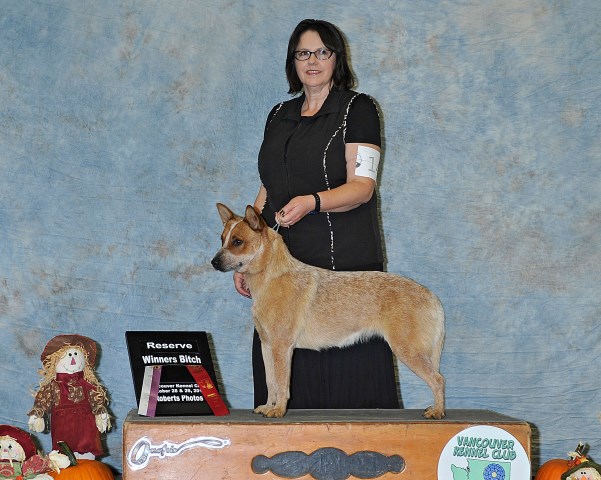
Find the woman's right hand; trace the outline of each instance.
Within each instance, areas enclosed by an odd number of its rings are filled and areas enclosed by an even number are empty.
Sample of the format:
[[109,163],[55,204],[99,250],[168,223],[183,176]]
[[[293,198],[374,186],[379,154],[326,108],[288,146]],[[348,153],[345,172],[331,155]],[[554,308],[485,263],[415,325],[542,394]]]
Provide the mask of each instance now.
[[238,272],[234,272],[233,278],[236,291],[242,295],[248,298],[252,298],[250,290],[247,285],[243,274]]

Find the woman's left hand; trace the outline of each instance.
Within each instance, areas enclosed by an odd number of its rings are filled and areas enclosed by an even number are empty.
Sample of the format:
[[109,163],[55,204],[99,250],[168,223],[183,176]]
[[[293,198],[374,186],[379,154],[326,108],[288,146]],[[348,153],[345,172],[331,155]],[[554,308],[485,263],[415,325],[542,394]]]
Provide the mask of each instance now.
[[289,203],[284,206],[280,211],[276,212],[275,219],[278,224],[283,227],[288,227],[292,226],[303,218],[315,208],[315,198],[311,195],[303,195],[292,198]]

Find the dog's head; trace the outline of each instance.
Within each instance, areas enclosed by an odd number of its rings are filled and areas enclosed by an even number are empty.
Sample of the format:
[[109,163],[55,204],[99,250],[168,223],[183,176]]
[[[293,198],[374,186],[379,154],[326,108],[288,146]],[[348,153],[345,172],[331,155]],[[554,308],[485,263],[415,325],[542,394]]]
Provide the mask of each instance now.
[[224,226],[221,236],[222,246],[211,262],[214,268],[223,272],[231,271],[248,272],[252,262],[263,247],[263,238],[266,234],[266,223],[258,212],[250,204],[246,208],[245,217],[237,216],[225,205],[217,202],[217,208]]

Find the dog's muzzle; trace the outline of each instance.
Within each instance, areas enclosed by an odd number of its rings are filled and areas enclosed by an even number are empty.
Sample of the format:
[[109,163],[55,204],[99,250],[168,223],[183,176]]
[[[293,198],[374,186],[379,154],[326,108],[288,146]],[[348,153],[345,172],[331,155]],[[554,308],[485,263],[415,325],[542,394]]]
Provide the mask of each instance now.
[[220,254],[217,254],[211,261],[212,266],[217,270],[223,272],[227,271],[225,267],[224,266],[222,258]]
[[228,257],[227,252],[223,251],[219,251],[211,261],[212,266],[217,270],[222,272],[237,271],[243,267],[245,263],[238,261],[232,261],[232,259]]

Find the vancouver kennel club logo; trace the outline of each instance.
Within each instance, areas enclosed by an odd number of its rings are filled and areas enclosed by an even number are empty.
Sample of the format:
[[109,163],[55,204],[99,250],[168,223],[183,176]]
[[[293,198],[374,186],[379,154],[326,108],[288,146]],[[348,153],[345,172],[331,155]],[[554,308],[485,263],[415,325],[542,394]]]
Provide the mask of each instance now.
[[453,437],[444,448],[439,460],[438,471],[438,480],[527,480],[531,479],[530,463],[526,452],[517,439],[501,428],[490,426],[475,426],[464,430]]

